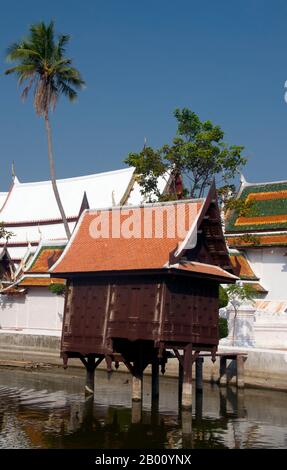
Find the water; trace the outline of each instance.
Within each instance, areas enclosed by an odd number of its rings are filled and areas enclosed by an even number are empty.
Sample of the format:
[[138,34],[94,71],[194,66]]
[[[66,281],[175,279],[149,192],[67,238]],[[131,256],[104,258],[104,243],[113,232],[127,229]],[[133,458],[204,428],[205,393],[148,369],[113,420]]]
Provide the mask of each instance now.
[[160,377],[160,398],[159,409],[150,409],[150,379],[145,377],[143,410],[140,418],[140,410],[135,407],[131,410],[130,391],[130,376],[122,373],[113,373],[109,378],[105,372],[98,371],[96,375],[96,393],[95,400],[85,400],[83,390],[84,378],[82,370],[60,370],[30,371],[6,369],[0,369],[0,448],[91,448],[95,449],[154,448],[287,448],[287,393],[250,389],[239,391],[235,388],[221,389],[216,385],[204,384],[203,399],[198,396],[191,417],[189,413],[178,414],[177,383],[175,379]]

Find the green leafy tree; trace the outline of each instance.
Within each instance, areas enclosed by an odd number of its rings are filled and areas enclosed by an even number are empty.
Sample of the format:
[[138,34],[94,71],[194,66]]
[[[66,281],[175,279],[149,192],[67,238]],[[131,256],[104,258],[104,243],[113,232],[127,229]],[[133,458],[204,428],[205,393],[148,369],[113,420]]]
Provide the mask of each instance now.
[[[221,339],[228,336],[228,326],[227,321],[225,318],[219,317],[218,325],[219,329],[219,338]],[[227,306],[229,301],[228,295],[225,289],[221,286],[219,286],[219,309],[223,308]]]
[[219,286],[219,308],[223,308],[227,306],[229,301],[229,298],[226,290],[221,286]]
[[64,296],[66,291],[66,285],[58,283],[53,283],[49,285],[49,291],[59,296]]
[[[202,197],[214,178],[216,178],[217,185],[222,188],[222,193],[225,197],[233,188],[231,183],[233,179],[247,161],[242,155],[244,147],[233,145],[229,146],[223,141],[224,133],[221,128],[210,121],[201,121],[197,114],[186,108],[175,110],[174,115],[177,120],[177,134],[171,145],[165,144],[162,148],[155,150],[150,147],[145,147],[140,153],[130,153],[125,161],[128,165],[136,167],[138,178],[142,193],[150,198],[161,198],[157,188],[157,178],[171,172],[173,176],[182,175],[184,186],[183,197]],[[171,185],[171,200],[176,198],[176,188]]]
[[4,239],[3,238],[8,242],[11,237],[14,236],[13,232],[8,231],[5,227],[4,223],[2,222],[0,222],[0,239]]
[[48,154],[50,170],[50,176],[55,197],[64,225],[68,240],[71,235],[68,223],[60,197],[56,182],[55,170],[52,146],[52,134],[49,114],[50,110],[54,110],[60,96],[64,94],[70,101],[74,101],[77,97],[77,91],[84,86],[84,82],[78,70],[72,66],[72,60],[65,55],[70,36],[61,34],[56,37],[53,21],[46,25],[43,21],[36,24],[31,25],[29,35],[24,39],[11,45],[7,51],[7,60],[17,64],[5,71],[6,75],[13,74],[17,76],[19,85],[24,87],[21,95],[24,101],[32,88],[34,92],[34,107],[37,115],[44,118],[48,144]]

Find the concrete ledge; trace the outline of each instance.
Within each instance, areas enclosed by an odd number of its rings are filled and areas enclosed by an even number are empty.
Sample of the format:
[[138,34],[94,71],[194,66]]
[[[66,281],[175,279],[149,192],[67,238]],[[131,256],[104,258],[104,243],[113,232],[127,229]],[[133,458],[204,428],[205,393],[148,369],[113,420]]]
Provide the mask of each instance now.
[[[13,366],[13,361],[43,365],[48,364],[59,366],[63,365],[60,355],[60,338],[51,336],[24,335],[9,333],[0,333],[0,365],[6,365]],[[250,387],[256,387],[287,391],[287,351],[280,351],[264,349],[246,348],[234,348],[221,346],[220,351],[225,352],[229,351],[246,352],[248,355],[244,365],[245,373],[245,384]],[[210,382],[217,382],[219,378],[219,359],[213,364],[210,358],[205,358],[203,368],[203,380]],[[178,359],[170,359],[167,364],[165,377],[178,377]],[[228,383],[235,383],[235,364],[231,360],[228,366]],[[82,363],[77,359],[69,359],[69,367],[83,368]],[[126,367],[122,363],[118,372],[127,372]],[[104,361],[99,368],[104,370],[106,366]],[[150,367],[148,367],[145,373],[150,374]],[[195,366],[193,372],[193,377],[195,377]]]

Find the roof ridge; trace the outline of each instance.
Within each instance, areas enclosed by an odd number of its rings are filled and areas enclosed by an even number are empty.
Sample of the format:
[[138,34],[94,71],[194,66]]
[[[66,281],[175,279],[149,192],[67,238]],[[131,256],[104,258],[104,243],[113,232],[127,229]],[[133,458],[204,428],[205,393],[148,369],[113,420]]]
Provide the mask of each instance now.
[[278,181],[272,181],[257,183],[251,183],[246,181],[244,184],[244,190],[246,187],[255,186],[260,186],[276,184],[287,184],[287,180],[280,180]]
[[[130,171],[134,172],[136,168],[132,167],[128,167],[126,168],[125,168],[103,172],[95,173],[87,175],[71,177],[67,178],[56,179],[57,183],[61,183],[63,184],[75,181],[90,179],[103,176],[122,173]],[[21,188],[25,187],[41,185],[46,185],[51,184],[51,180],[43,180],[45,181],[24,182],[25,183],[19,182],[15,183],[15,187]]]
[[185,204],[203,202],[205,201],[205,198],[197,198],[192,199],[184,199],[171,201],[167,201],[150,203],[144,203],[136,205],[132,205],[112,206],[102,207],[86,209],[84,212],[87,214],[92,214],[93,212],[102,211],[120,210],[127,209],[131,210],[134,209],[141,208],[158,207],[175,205],[180,204]]

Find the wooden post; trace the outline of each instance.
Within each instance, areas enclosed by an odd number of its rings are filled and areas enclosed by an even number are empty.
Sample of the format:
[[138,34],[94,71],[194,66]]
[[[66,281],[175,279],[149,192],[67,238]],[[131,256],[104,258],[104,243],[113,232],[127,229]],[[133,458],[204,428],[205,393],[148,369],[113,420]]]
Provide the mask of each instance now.
[[197,357],[196,360],[196,391],[198,392],[202,392],[203,386],[202,376],[203,374],[203,364],[204,358],[202,357]]
[[83,416],[83,420],[82,427],[86,429],[84,430],[90,430],[91,432],[93,425],[93,412],[94,402],[94,398],[92,394],[89,394],[86,398],[84,404]]
[[132,401],[142,401],[143,389],[143,381],[142,374],[138,374],[137,376],[133,376],[132,379]]
[[220,400],[220,417],[226,417],[227,411],[227,403],[226,388],[224,389],[219,389],[220,396],[219,394]]
[[158,401],[159,399],[159,362],[157,357],[155,357],[152,362],[152,390],[151,392],[152,402],[154,401]]
[[179,360],[178,378],[178,401],[180,408],[181,406],[182,400],[182,396],[183,378],[183,367],[180,361]]
[[95,359],[94,355],[90,354],[92,355],[88,355],[86,363],[86,378],[85,391],[85,395],[94,395],[94,388],[95,368]]
[[140,363],[136,361],[134,364],[134,369],[132,379],[132,423],[135,424],[141,421],[142,410],[143,388],[143,371]]
[[158,426],[160,423],[159,406],[159,400],[153,400],[151,404],[151,425],[154,426]]
[[237,355],[237,377],[236,375],[237,387],[240,388],[244,388],[245,383],[244,382],[244,356],[242,355]]
[[182,398],[182,407],[186,410],[191,410],[192,406],[192,344],[190,343],[185,347],[184,356],[183,375]]
[[143,373],[144,369],[143,362],[143,346],[141,343],[139,346],[138,354],[134,361],[132,383],[132,401],[138,401],[142,402],[143,398]]
[[183,409],[181,413],[182,434],[182,442],[183,448],[192,448],[192,414],[191,410]]
[[195,408],[196,408],[195,414],[196,416],[196,420],[201,420],[202,418],[203,405],[203,401],[202,390],[196,390],[196,404]]
[[220,370],[219,385],[222,386],[226,386],[227,384],[227,360],[225,356],[221,356],[220,359]]
[[132,424],[136,424],[140,422],[141,421],[142,411],[142,405],[141,401],[133,401],[132,404],[132,415],[131,420]]

